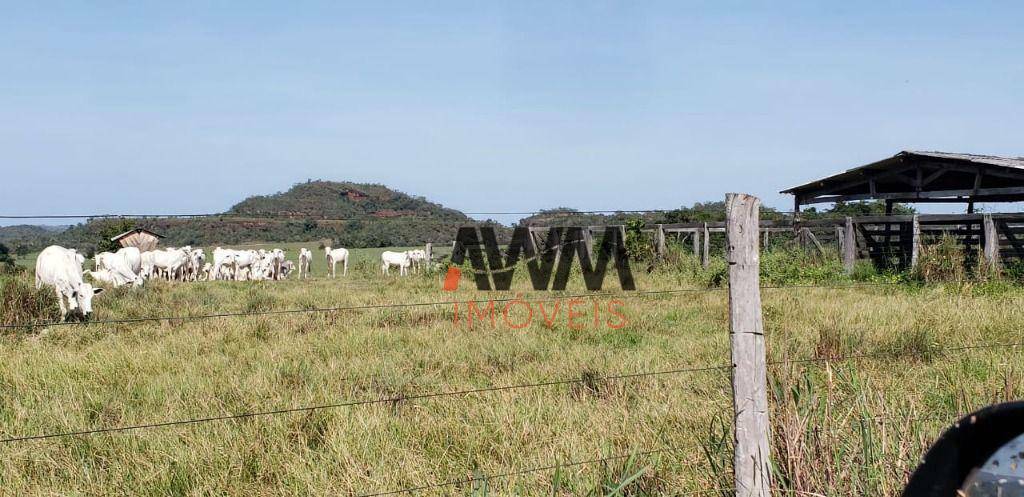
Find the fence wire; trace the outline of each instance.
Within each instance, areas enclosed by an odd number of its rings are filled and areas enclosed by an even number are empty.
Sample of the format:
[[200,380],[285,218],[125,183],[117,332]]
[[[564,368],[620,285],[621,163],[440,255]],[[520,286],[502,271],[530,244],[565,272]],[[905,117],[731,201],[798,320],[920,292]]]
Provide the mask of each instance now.
[[718,365],[714,366],[686,367],[666,370],[628,373],[591,377],[568,378],[539,382],[477,388],[396,396],[380,399],[371,399],[259,411],[236,414],[227,414],[196,418],[81,430],[11,437],[0,439],[0,443],[11,443],[67,437],[113,433],[232,420],[287,414],[301,412],[310,412],[319,410],[404,402],[429,399],[534,388],[574,384],[596,381],[618,381],[667,375],[732,369],[732,365]]
[[[483,475],[460,479],[448,480],[419,486],[381,492],[358,494],[357,497],[376,497],[412,493],[450,486],[456,486],[507,478],[532,473],[620,460],[671,452],[676,452],[701,448],[700,443],[683,446],[670,446],[662,448],[585,460],[554,464],[511,471],[494,475]],[[688,492],[688,495],[719,492],[724,489],[710,489],[706,491]]]
[[[263,311],[246,311],[171,316],[156,316],[133,318],[125,318],[79,321],[57,321],[18,323],[0,325],[0,329],[30,329],[42,327],[65,326],[80,326],[122,324],[165,321],[189,321],[236,317],[256,317],[260,316],[334,312],[397,308],[430,307],[457,304],[506,303],[520,301],[528,303],[544,303],[558,300],[608,297],[621,298],[632,298],[656,295],[707,293],[725,292],[728,288],[722,287],[714,288],[683,288],[660,290],[617,292],[598,292],[578,294],[558,295],[542,299],[507,298],[438,301],[422,302],[375,304],[271,310]],[[810,285],[762,286],[761,289],[811,289],[815,288],[836,289],[852,289],[866,287],[893,286],[889,284],[854,284],[852,285]]]

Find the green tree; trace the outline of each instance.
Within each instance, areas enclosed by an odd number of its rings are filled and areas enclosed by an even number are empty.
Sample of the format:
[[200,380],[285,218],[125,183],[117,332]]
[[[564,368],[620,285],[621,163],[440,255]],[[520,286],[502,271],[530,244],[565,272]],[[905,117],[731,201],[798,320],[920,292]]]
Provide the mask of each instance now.
[[119,243],[111,240],[111,238],[135,228],[134,224],[131,220],[122,219],[105,222],[103,226],[98,232],[99,238],[96,242],[96,252],[108,251],[112,252],[121,248]]
[[[836,202],[831,208],[820,211],[813,207],[805,210],[801,214],[806,218],[825,218],[851,216],[885,215],[885,201],[881,200],[875,200],[873,201],[841,202]],[[892,214],[897,215],[907,215],[916,213],[914,208],[907,204],[903,203],[895,203],[893,206]]]
[[0,242],[0,265],[8,266],[9,267],[14,265],[14,260],[12,256],[8,247]]

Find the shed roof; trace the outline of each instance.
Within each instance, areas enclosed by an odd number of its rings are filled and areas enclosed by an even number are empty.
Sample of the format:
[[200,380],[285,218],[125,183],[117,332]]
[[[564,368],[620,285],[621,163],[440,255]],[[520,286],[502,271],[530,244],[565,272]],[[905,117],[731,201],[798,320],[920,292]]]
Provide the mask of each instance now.
[[110,239],[112,241],[117,241],[127,236],[137,233],[145,233],[158,238],[164,238],[164,236],[143,228],[135,228],[115,236]]
[[794,194],[798,204],[870,199],[909,201],[1024,201],[1024,158],[931,151],[901,151],[893,156],[785,190],[780,193]]

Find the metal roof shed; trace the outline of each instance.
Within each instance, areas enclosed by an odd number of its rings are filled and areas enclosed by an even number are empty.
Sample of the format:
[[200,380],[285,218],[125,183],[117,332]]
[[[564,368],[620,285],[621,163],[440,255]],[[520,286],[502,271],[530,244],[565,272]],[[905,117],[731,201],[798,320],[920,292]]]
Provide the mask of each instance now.
[[111,238],[111,241],[117,242],[123,247],[137,247],[141,251],[147,251],[154,250],[163,236],[142,228],[136,228]]
[[968,212],[973,212],[974,202],[1009,202],[1024,201],[1024,159],[982,155],[921,151],[903,151],[891,157],[780,192],[794,195],[794,208],[798,213],[801,205],[863,200],[885,200],[888,213],[894,202],[920,203],[925,202],[968,203]]

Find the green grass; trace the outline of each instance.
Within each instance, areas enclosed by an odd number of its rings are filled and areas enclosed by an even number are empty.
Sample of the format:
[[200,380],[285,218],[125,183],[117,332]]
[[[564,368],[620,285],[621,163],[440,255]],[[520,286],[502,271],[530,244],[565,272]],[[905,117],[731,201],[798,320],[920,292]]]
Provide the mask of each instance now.
[[[189,425],[0,445],[0,488],[12,495],[85,495],[119,493],[138,495],[297,495],[375,492],[673,446],[681,450],[424,491],[421,495],[604,495],[622,484],[619,495],[664,495],[731,486],[728,424],[732,414],[728,374],[721,371],[669,374],[625,380],[604,380],[605,375],[729,363],[727,297],[722,287],[705,292],[623,297],[629,324],[619,331],[593,325],[588,311],[582,330],[569,327],[564,311],[550,327],[537,318],[528,328],[477,326],[454,325],[452,305],[204,320],[59,327],[0,336],[0,437],[9,437],[353,401],[387,400],[374,404]],[[830,495],[895,495],[929,442],[956,416],[993,401],[1017,397],[1024,386],[1024,361],[1016,350],[993,348],[946,354],[941,349],[965,344],[1020,341],[1024,291],[1017,287],[931,286],[839,289],[781,288],[762,292],[770,360],[838,357],[893,352],[897,357],[772,366],[772,423],[779,485]],[[477,292],[468,279],[454,295],[440,291],[440,274],[384,278],[378,274],[373,251],[356,251],[347,279],[269,282],[152,283],[139,290],[120,289],[96,298],[96,319],[473,299],[514,295]],[[676,267],[637,275],[641,291],[684,287],[704,291],[710,277],[681,260]],[[564,379],[581,379],[579,383],[413,400],[394,400],[411,395]],[[522,271],[514,284],[526,299],[550,296],[529,290]],[[785,268],[787,278],[814,278],[813,271],[797,275]],[[569,293],[583,289],[577,274]]]

